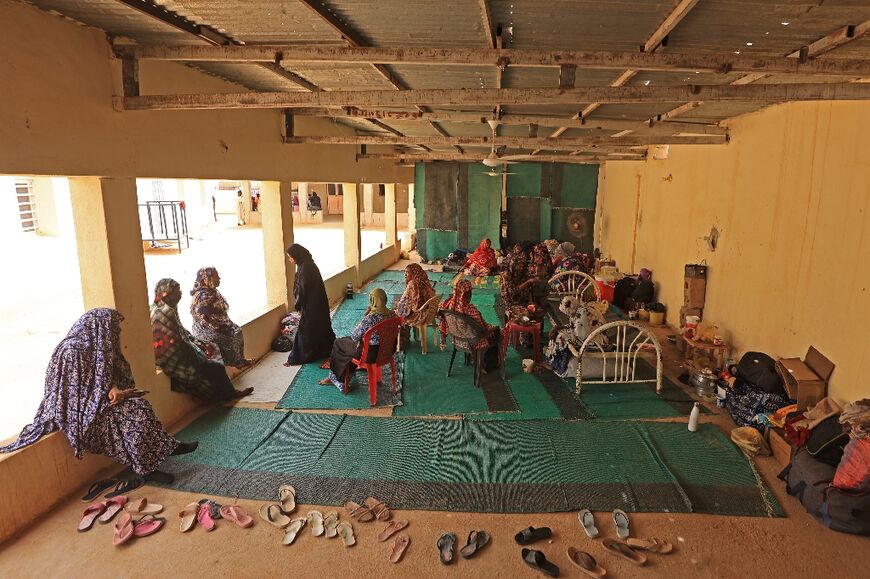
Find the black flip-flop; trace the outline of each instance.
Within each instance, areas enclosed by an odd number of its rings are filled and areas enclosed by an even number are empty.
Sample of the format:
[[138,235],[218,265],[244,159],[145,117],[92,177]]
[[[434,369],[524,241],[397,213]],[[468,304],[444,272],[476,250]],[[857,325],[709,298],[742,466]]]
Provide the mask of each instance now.
[[106,494],[104,498],[109,499],[118,496],[126,494],[144,485],[144,478],[139,477],[129,480],[122,480],[118,481],[114,488],[110,493]]
[[80,498],[82,502],[92,502],[110,488],[114,486],[119,482],[118,479],[103,479],[92,484],[89,488],[86,495]]
[[547,575],[553,577],[559,577],[559,568],[554,564],[547,560],[543,552],[524,548],[521,552],[523,561],[532,568],[542,572]]
[[456,540],[455,533],[449,532],[443,534],[438,540],[436,544],[439,550],[439,557],[442,564],[447,565],[452,564],[454,557],[454,547]]
[[491,538],[487,532],[482,530],[478,531],[472,530],[468,536],[467,543],[460,551],[461,557],[468,559],[473,557],[489,543]]
[[542,539],[549,539],[552,535],[551,529],[548,527],[535,528],[530,526],[516,534],[515,537],[516,542],[521,545],[527,545]]

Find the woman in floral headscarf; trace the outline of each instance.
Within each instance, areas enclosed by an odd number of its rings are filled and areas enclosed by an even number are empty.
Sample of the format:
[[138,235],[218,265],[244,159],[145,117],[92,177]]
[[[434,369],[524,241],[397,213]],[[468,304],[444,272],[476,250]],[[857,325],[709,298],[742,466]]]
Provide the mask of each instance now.
[[[501,332],[499,326],[492,326],[486,323],[477,307],[471,304],[472,288],[471,282],[465,279],[461,279],[456,282],[452,296],[439,304],[439,310],[451,310],[468,316],[478,323],[487,333],[476,345],[475,349],[485,349],[484,358],[484,370],[490,370],[498,366],[498,351]],[[448,334],[447,322],[443,318],[439,321],[440,339],[440,346],[442,350],[446,347],[446,341]]]
[[176,306],[182,297],[179,283],[173,279],[165,278],[159,281],[155,289],[155,298],[150,310],[153,341],[156,363],[170,378],[172,391],[186,393],[205,401],[225,401],[250,394],[254,388],[248,388],[243,391],[236,391],[232,384],[220,359],[220,353],[216,345],[198,340],[181,324]]
[[480,243],[477,249],[470,255],[469,255],[465,264],[465,275],[474,276],[489,276],[493,270],[497,267],[497,260],[495,252],[492,248],[490,239],[484,238]]
[[534,280],[529,277],[527,261],[524,254],[521,251],[512,253],[508,263],[501,273],[501,295],[504,307],[508,309],[513,306],[518,306],[525,308],[531,301],[530,287]]
[[[387,294],[382,288],[375,288],[369,295],[369,306],[358,324],[348,337],[338,338],[334,342],[330,356],[330,372],[327,378],[322,379],[318,384],[325,385],[334,385],[340,390],[344,389],[343,380],[347,372],[353,373],[357,368],[352,359],[360,359],[363,347],[362,342],[365,332],[385,320],[395,317],[395,313],[387,307]],[[369,345],[367,362],[374,362],[377,358],[380,345],[380,337],[376,331],[372,336]],[[395,344],[385,344],[384,347],[395,349]]]
[[410,263],[405,270],[405,288],[396,306],[396,314],[403,317],[405,326],[415,327],[424,324],[438,305],[433,303],[431,309],[426,309],[430,311],[417,311],[430,299],[435,296],[435,291],[426,273],[418,263]]
[[45,435],[57,430],[64,433],[77,459],[87,453],[106,455],[151,480],[171,481],[171,475],[156,470],[167,457],[194,451],[198,443],[181,443],[167,433],[148,402],[142,397],[142,391],[135,390],[131,369],[120,349],[120,326],[123,316],[114,309],[98,308],[87,312],[75,323],[67,335],[54,350],[46,372],[44,396],[33,422],[22,430],[15,442],[0,448],[0,452],[9,452],[31,445]]
[[530,276],[534,278],[545,277],[549,276],[552,269],[552,263],[550,254],[545,244],[539,243],[533,247],[529,258],[528,271]]
[[244,340],[241,328],[228,317],[228,302],[217,289],[220,284],[220,277],[215,267],[205,267],[198,271],[194,287],[191,293],[191,312],[193,319],[193,335],[204,342],[213,343],[217,345],[225,365],[241,368],[251,365],[253,361],[244,357]]

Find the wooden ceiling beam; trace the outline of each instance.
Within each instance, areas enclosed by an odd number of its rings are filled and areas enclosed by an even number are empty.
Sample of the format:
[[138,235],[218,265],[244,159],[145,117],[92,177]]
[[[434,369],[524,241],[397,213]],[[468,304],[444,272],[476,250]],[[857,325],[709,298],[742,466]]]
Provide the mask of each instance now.
[[[504,125],[534,125],[544,127],[559,127],[564,125],[573,128],[586,130],[619,131],[636,129],[637,134],[665,134],[669,135],[682,133],[712,135],[727,135],[727,128],[718,125],[686,122],[656,122],[638,129],[638,121],[598,119],[574,119],[534,115],[520,115],[507,113],[500,116],[499,122]],[[395,111],[364,109],[352,107],[342,108],[305,108],[293,109],[295,115],[304,116],[358,118],[375,118],[380,120],[464,123],[480,124],[484,125],[495,117],[482,113],[458,112],[442,112],[422,113],[418,111]]]
[[360,145],[412,146],[416,144],[424,144],[431,147],[460,145],[486,147],[491,146],[505,146],[514,148],[573,149],[580,147],[599,145],[627,145],[684,144],[726,144],[726,139],[715,136],[631,136],[617,139],[608,137],[574,137],[559,139],[501,136],[492,137],[440,136],[412,136],[404,137],[373,135],[342,135],[340,136],[288,136],[284,142],[293,144],[343,145],[347,144]]
[[700,0],[681,0],[677,6],[667,15],[665,19],[660,25],[648,38],[642,47],[643,51],[647,53],[652,52],[658,48],[667,36],[686,16]]
[[609,69],[722,73],[735,72],[762,72],[776,74],[870,76],[870,59],[813,59],[803,62],[796,58],[749,55],[721,54],[566,51],[481,48],[445,48],[340,46],[256,45],[227,46],[169,45],[140,45],[116,44],[113,49],[120,57],[191,62],[283,62],[287,63],[398,64],[524,67],[559,67],[565,65],[574,65],[582,69]]
[[404,107],[424,105],[439,105],[447,107],[509,105],[542,105],[575,104],[587,102],[620,103],[657,103],[699,101],[764,101],[769,102],[835,100],[870,100],[870,86],[863,83],[797,83],[793,84],[707,85],[688,85],[668,87],[587,87],[571,89],[544,88],[536,89],[438,89],[395,91],[254,92],[238,93],[153,95],[117,98],[114,105],[122,110],[241,109],[360,106],[365,107]]
[[[480,163],[486,155],[461,154],[434,151],[424,154],[385,153],[381,154],[361,154],[356,156],[358,160],[368,159],[385,160],[393,160],[409,162],[453,161],[475,163]],[[542,162],[576,164],[594,164],[612,161],[635,161],[645,159],[645,152],[634,155],[613,157],[605,155],[541,155],[537,156],[525,155],[508,155],[512,162],[521,162],[525,160],[537,162]]]

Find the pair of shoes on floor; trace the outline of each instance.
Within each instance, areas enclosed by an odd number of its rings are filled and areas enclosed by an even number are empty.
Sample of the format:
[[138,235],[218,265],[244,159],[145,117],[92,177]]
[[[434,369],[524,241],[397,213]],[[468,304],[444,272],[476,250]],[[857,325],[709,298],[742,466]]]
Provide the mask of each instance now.
[[[541,551],[533,549],[523,548],[521,551],[521,556],[523,561],[532,568],[552,577],[559,577],[559,568],[547,559],[545,554]],[[530,526],[518,532],[515,536],[515,541],[520,545],[528,545],[543,540],[548,539],[552,537],[552,530],[548,527],[534,527]]]
[[[467,560],[473,557],[491,542],[491,537],[488,532],[481,530],[473,530],[469,532],[466,545],[460,549],[460,555]],[[439,557],[442,564],[447,565],[453,564],[454,556],[454,550],[456,542],[456,535],[452,532],[446,532],[438,540],[436,544],[439,551]]]
[[379,542],[385,542],[395,535],[389,558],[390,562],[394,564],[398,563],[402,558],[406,549],[410,543],[410,537],[405,533],[396,534],[409,526],[409,521],[405,520],[391,520],[377,536]]
[[361,505],[351,500],[345,502],[345,508],[353,519],[363,522],[370,522],[374,520],[383,521],[389,521],[392,516],[391,511],[385,502],[370,496],[365,499]]
[[123,510],[128,501],[128,497],[121,495],[115,496],[104,501],[95,502],[88,505],[85,509],[79,522],[77,529],[78,532],[85,532],[90,530],[97,520],[102,524],[109,523],[117,514]]
[[105,493],[105,499],[111,499],[128,493],[144,485],[145,481],[144,477],[135,477],[137,478],[127,480],[117,479],[103,479],[92,484],[85,495],[81,497],[81,501],[89,503],[94,501]]

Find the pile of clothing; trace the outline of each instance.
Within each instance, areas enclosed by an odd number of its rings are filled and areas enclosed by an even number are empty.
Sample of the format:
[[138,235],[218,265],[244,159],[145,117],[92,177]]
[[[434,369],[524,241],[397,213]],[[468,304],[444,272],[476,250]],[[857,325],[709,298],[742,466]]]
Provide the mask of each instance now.
[[787,406],[791,403],[785,392],[782,380],[775,369],[775,361],[769,356],[760,352],[746,352],[737,365],[729,369],[735,379],[726,394],[725,406],[737,426],[751,426],[763,432],[767,426],[766,418],[760,418]]
[[798,497],[809,513],[833,530],[855,534],[870,535],[870,399],[860,400],[841,409],[835,401],[825,398],[806,412],[792,412],[785,417],[786,437],[794,448],[790,465],[778,476],[786,481],[789,494]]
[[301,319],[301,312],[292,312],[282,319],[280,325],[280,334],[273,342],[271,348],[273,351],[284,352],[288,352],[292,350],[295,336],[298,330]]

